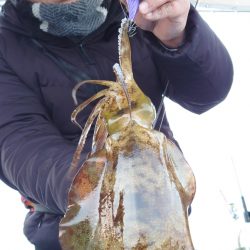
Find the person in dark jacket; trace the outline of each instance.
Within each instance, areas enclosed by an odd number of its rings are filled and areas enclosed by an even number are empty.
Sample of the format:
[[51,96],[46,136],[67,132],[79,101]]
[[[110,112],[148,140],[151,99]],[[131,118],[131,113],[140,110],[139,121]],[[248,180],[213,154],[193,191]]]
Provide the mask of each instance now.
[[[29,212],[25,220],[24,232],[31,243],[41,250],[61,250],[58,239],[58,225],[67,207],[67,195],[74,176],[68,171],[81,131],[69,119],[75,107],[71,94],[72,88],[80,81],[90,79],[115,80],[112,67],[118,60],[117,43],[118,29],[124,13],[119,0],[81,0],[64,2],[59,0],[37,0],[32,2],[27,0],[7,0],[2,9],[0,20],[0,138],[1,156],[0,177],[3,182],[20,192],[22,196],[35,204],[35,208]],[[231,59],[226,49],[214,33],[187,0],[142,0],[135,21],[139,27],[131,40],[133,68],[135,80],[146,95],[150,97],[158,111],[162,94],[194,113],[201,114],[224,100],[228,93],[232,84],[233,70]],[[80,103],[100,90],[98,86],[86,85],[76,94]],[[163,109],[155,129],[159,128],[163,116],[163,121],[160,129],[169,139],[174,139]],[[80,116],[80,123],[84,124],[93,106],[89,106]],[[90,149],[92,129],[82,156],[83,161]]]

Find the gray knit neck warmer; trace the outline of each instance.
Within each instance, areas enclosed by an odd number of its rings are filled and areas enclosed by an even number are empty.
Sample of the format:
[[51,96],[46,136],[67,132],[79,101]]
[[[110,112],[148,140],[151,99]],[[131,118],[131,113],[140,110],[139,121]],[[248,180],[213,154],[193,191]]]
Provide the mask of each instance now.
[[41,21],[40,27],[43,31],[60,37],[65,36],[86,36],[99,27],[106,19],[111,0],[76,0],[75,2],[69,3],[50,4],[40,3],[36,3],[32,4],[32,11],[33,15]]

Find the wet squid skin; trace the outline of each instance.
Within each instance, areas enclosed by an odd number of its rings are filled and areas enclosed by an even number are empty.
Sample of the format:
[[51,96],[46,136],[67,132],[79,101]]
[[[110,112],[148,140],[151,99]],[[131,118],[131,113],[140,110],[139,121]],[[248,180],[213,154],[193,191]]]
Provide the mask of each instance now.
[[145,96],[134,81],[132,70],[129,39],[127,34],[129,22],[123,19],[119,36],[120,67],[115,65],[114,69],[118,82],[98,81],[88,81],[89,84],[101,84],[109,88],[100,92],[79,106],[72,115],[74,122],[78,113],[82,110],[92,101],[102,97],[97,104],[85,126],[72,162],[72,169],[78,163],[88,131],[92,123],[96,119],[92,150],[76,176],[69,192],[68,208],[64,218],[60,221],[59,236],[60,242],[63,250],[173,250],[194,250],[188,225],[187,210],[194,196],[195,190],[195,179],[191,169],[180,151],[173,142],[166,138],[164,134],[153,129],[152,125],[155,118],[155,109],[149,98]]

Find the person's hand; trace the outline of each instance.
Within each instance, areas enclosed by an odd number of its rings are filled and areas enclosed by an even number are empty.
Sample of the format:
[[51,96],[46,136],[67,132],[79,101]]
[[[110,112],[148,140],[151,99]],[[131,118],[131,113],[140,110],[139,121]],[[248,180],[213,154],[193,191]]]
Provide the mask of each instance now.
[[174,48],[180,46],[183,42],[185,34],[185,29],[188,15],[190,7],[190,0],[141,0],[138,12],[135,18],[135,24],[142,29],[150,31],[163,43],[167,46]]

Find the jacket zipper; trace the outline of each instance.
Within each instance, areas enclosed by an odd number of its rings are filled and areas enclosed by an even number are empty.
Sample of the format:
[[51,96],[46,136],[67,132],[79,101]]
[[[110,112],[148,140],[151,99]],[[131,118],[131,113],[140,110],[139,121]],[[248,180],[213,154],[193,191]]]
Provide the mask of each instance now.
[[[84,47],[84,41],[82,41],[79,46],[80,47],[81,55],[82,59],[83,57],[84,62],[90,65],[96,64],[95,63],[95,62],[88,54],[85,48]],[[98,85],[94,85],[95,93],[99,92],[100,90],[99,88],[98,90]],[[98,77],[99,73],[96,67],[94,67],[93,70],[94,70],[96,75],[97,75]]]
[[80,47],[81,55],[84,61],[88,63],[89,64],[94,64],[94,60],[90,58],[90,57],[86,51],[85,47],[84,49],[84,44],[82,41],[79,46]]

